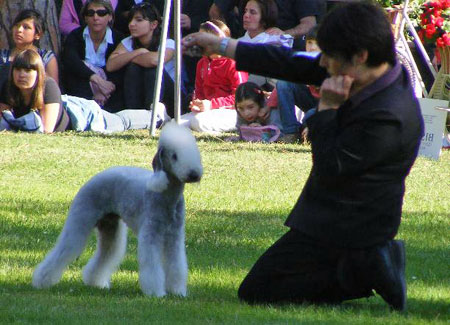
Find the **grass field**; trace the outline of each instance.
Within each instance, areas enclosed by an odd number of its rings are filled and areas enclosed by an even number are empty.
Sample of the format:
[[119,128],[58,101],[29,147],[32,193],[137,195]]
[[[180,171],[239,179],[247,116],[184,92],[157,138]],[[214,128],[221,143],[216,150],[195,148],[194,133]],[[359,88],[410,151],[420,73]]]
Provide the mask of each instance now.
[[136,237],[130,232],[127,255],[118,272],[114,274],[110,291],[83,286],[80,271],[95,250],[95,236],[90,237],[86,251],[69,267],[59,284],[49,289],[37,290],[30,285],[32,271],[52,246],[62,228],[70,202],[81,185],[93,175],[109,166],[124,165],[149,167],[156,148],[156,140],[149,137],[147,131],[135,131],[113,135],[69,132],[51,135],[0,133],[0,323],[91,324],[155,323],[162,324],[450,324],[450,151],[445,151],[438,162],[419,157],[408,178],[403,220],[398,237],[406,241],[407,255],[408,311],[405,315],[391,312],[379,296],[345,303],[339,306],[324,306],[296,305],[251,307],[238,301],[236,294],[240,282],[260,254],[288,229],[282,225],[303,187],[311,166],[311,153],[308,145],[229,143],[220,138],[197,135],[204,166],[204,177],[200,184],[186,185],[186,241],[189,266],[188,298],[171,296],[161,299],[146,297],[139,290],[136,255]]

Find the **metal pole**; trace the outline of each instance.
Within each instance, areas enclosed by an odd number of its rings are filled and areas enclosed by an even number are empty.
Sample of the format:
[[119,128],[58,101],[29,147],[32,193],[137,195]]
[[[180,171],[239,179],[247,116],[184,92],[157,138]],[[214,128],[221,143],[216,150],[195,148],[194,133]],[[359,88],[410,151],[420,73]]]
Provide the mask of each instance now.
[[177,123],[179,123],[181,106],[181,69],[182,65],[181,42],[181,30],[180,21],[181,11],[180,4],[181,0],[174,0],[174,18],[175,40],[175,44],[176,48],[175,59],[176,59],[175,64],[175,91],[174,95],[175,97],[174,106],[175,104],[174,111],[174,116]]
[[159,46],[159,50],[156,80],[155,85],[153,97],[153,106],[151,120],[150,135],[155,137],[156,121],[156,107],[160,100],[161,86],[162,77],[164,66],[164,61],[166,50],[166,44],[168,29],[171,5],[171,0],[166,0],[164,9],[163,18],[163,22],[161,32],[161,37]]

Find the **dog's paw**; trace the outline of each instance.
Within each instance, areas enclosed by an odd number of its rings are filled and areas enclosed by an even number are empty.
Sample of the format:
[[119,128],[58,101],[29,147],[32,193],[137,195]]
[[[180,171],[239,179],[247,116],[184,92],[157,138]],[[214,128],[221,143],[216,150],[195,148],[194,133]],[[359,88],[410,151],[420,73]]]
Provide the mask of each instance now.
[[186,297],[187,295],[187,291],[186,287],[180,287],[178,288],[167,288],[167,291],[171,294],[183,297]]
[[46,269],[42,266],[38,266],[34,272],[32,278],[32,286],[39,289],[51,287],[59,282],[61,276],[55,272],[51,270]]
[[157,192],[161,192],[165,191],[168,187],[169,183],[169,181],[165,172],[163,171],[156,171],[151,177],[147,184],[147,189],[151,191]]

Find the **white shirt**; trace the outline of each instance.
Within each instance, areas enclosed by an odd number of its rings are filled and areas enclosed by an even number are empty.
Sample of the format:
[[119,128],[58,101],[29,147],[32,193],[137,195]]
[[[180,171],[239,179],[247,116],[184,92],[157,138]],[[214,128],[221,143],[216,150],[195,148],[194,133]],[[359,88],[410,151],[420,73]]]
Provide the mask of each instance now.
[[[175,55],[171,60],[165,63],[164,64],[164,68],[173,80],[175,80]],[[121,41],[122,45],[124,46],[126,50],[130,52],[133,51],[132,41],[132,37],[130,36]],[[175,41],[171,39],[167,38],[166,41],[166,49],[175,50]]]
[[238,39],[240,41],[248,43],[260,43],[276,45],[292,48],[294,40],[294,39],[291,35],[287,34],[279,35],[270,35],[265,32],[263,32],[259,34],[252,38],[249,35],[247,31],[243,36]]
[[108,44],[113,44],[112,32],[110,28],[107,27],[105,35],[102,42],[96,52],[95,50],[93,42],[90,36],[88,26],[86,26],[83,31],[83,37],[85,41],[85,61],[86,61],[96,67],[101,68],[105,67],[106,63],[106,52]]

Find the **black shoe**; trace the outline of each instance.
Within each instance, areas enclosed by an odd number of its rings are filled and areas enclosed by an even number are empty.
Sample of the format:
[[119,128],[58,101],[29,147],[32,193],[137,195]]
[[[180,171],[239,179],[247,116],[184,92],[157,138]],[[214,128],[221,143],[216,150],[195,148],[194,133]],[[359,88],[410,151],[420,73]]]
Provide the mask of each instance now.
[[404,242],[396,240],[391,240],[384,246],[376,248],[372,256],[374,288],[377,293],[389,304],[392,309],[399,311],[406,311],[406,297],[405,262],[406,260]]

